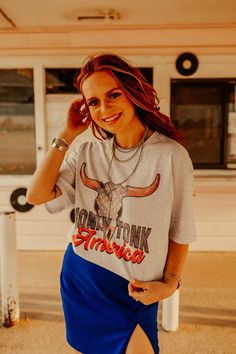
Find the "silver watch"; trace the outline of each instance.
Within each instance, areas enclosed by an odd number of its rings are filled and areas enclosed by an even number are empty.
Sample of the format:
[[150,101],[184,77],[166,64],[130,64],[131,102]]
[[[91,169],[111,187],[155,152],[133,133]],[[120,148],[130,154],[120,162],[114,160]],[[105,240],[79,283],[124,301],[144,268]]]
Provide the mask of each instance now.
[[65,142],[67,141],[61,138],[54,138],[52,142],[51,146],[56,148],[60,151],[64,151],[68,149],[69,147],[70,146],[68,142]]

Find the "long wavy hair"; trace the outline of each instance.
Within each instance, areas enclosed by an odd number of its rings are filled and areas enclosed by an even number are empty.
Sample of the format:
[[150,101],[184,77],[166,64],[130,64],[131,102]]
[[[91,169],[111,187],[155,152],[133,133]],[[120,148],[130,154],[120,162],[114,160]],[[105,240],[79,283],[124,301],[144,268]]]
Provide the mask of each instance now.
[[[175,128],[169,117],[160,112],[159,101],[157,94],[153,87],[147,81],[138,68],[130,64],[121,57],[114,54],[97,54],[88,57],[85,61],[80,71],[74,78],[74,85],[83,96],[82,87],[83,83],[92,73],[105,70],[113,76],[122,90],[133,104],[137,115],[141,121],[142,121],[152,129],[184,145],[184,137],[182,132]],[[93,133],[97,138],[102,140],[112,136],[112,134],[100,127],[92,120],[92,129]]]

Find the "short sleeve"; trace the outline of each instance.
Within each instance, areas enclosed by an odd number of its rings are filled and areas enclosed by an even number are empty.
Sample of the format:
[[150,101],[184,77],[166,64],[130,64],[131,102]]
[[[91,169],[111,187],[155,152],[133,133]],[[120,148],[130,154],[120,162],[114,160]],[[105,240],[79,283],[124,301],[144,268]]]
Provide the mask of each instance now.
[[64,160],[61,166],[56,183],[60,189],[62,193],[60,196],[44,204],[45,208],[50,214],[59,212],[75,204],[75,185],[76,165],[78,158],[78,154],[76,151],[72,151]]
[[194,219],[193,206],[193,167],[192,162],[187,151],[182,146],[178,146],[178,148],[173,152],[172,159],[173,183],[174,195],[172,209],[171,220],[169,234],[169,238],[178,243],[188,244],[196,240],[196,232]]

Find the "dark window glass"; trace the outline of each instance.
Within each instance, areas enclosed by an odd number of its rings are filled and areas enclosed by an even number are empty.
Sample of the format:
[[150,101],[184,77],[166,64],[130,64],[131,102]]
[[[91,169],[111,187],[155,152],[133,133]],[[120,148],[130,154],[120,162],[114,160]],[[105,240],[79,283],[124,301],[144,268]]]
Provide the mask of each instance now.
[[32,174],[36,167],[35,131],[34,106],[33,75],[33,69],[8,69],[6,70],[0,70],[0,174]]
[[[75,75],[79,73],[79,69],[71,68],[65,68],[61,69],[46,69],[46,94],[63,94],[78,93],[77,89],[73,86],[73,83]],[[152,84],[153,82],[153,68],[140,68],[140,70],[149,83]]]
[[61,69],[46,69],[46,94],[65,93],[78,93],[78,91],[73,85],[74,78],[75,76],[79,71],[78,69],[70,68],[65,68]]
[[228,108],[229,112],[236,112],[236,81],[234,82],[230,82],[228,92],[228,97],[229,95],[228,102]]
[[149,84],[153,85],[153,68],[149,67],[151,68],[147,67],[142,67],[144,68],[139,68],[141,72],[149,83]]
[[226,94],[227,90],[224,82],[220,82],[208,80],[195,81],[193,80],[172,80],[171,91],[171,115],[175,125],[182,129],[185,135],[188,150],[196,168],[225,167],[225,129],[226,113],[225,108]]
[[[232,80],[229,85],[229,88],[228,93],[229,91],[228,108],[229,111],[228,116],[228,142],[227,146],[228,150],[228,163],[231,164],[231,167],[236,168],[236,80],[234,81]],[[232,165],[233,163],[234,165],[233,167]]]

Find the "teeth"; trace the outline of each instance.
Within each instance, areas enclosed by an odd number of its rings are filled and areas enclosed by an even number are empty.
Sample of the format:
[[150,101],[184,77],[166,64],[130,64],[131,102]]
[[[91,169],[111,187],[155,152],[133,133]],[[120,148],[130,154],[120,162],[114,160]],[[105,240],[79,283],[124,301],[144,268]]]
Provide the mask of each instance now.
[[104,119],[105,122],[110,122],[118,118],[120,114],[117,114],[108,118]]

